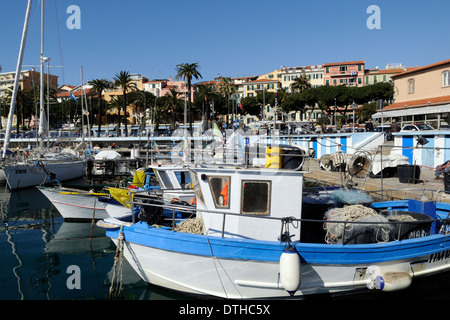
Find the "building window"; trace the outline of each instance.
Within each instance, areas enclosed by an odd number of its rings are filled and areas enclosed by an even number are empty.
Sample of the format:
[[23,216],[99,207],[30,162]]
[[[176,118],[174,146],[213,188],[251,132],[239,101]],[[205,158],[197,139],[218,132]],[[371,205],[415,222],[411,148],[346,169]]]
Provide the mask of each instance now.
[[362,84],[362,78],[358,78],[358,84]]
[[358,65],[358,71],[362,71],[362,65]]
[[409,94],[411,94],[415,92],[415,81],[414,79],[410,79],[409,81],[408,79],[408,90]]
[[328,85],[330,84],[328,78],[326,81],[325,79],[325,84]]
[[344,72],[347,71],[347,66],[341,66],[340,68],[340,72]]
[[450,71],[444,71],[442,74],[442,87],[445,87],[450,86]]

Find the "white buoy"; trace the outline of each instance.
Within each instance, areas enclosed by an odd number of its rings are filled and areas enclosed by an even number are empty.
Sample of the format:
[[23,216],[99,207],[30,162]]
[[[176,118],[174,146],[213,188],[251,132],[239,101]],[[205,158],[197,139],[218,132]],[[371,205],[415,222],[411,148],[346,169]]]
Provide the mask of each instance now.
[[412,278],[410,274],[406,272],[400,271],[396,272],[394,271],[386,272],[382,272],[379,267],[375,266],[369,266],[367,270],[369,277],[369,281],[367,285],[369,289],[375,289],[388,292],[406,289],[410,286],[412,282]]
[[300,258],[298,252],[289,244],[283,251],[280,258],[280,281],[285,290],[292,296],[294,295],[300,285],[301,278],[300,277]]

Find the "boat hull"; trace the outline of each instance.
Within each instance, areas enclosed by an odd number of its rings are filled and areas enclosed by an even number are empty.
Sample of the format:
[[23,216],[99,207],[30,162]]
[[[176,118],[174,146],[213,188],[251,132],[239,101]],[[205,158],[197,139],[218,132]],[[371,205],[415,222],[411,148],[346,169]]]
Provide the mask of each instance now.
[[[41,192],[56,208],[64,219],[81,220],[95,220],[104,219],[110,217],[104,206],[109,205],[119,207],[123,207],[122,205],[110,204],[108,201],[100,200],[98,196],[94,194],[71,192],[65,192],[57,188],[43,187],[37,187]],[[117,210],[115,217],[120,217],[123,215],[129,214],[129,210]]]
[[[148,283],[191,294],[233,299],[290,298],[280,282],[280,266],[279,261],[286,243],[260,241],[245,239],[234,239],[190,234],[150,227],[144,223],[139,222],[131,226],[122,227],[125,241],[125,257],[142,279]],[[295,243],[295,247],[301,258],[300,274],[301,284],[293,296],[297,298],[315,294],[336,294],[367,289],[375,282],[376,276],[367,271],[378,267],[381,276],[390,273],[398,273],[411,278],[434,274],[450,267],[450,238],[442,233],[424,238],[403,240],[380,244],[346,245],[309,244]],[[107,229],[107,235],[117,244],[118,229]]]
[[[41,166],[20,164],[14,165],[4,165],[3,170],[6,181],[10,190],[14,190],[24,188],[36,186],[41,184],[47,179],[47,173],[43,170]],[[85,173],[85,161],[79,161],[61,162],[45,164],[46,171],[55,172],[57,181],[66,181],[82,177]]]

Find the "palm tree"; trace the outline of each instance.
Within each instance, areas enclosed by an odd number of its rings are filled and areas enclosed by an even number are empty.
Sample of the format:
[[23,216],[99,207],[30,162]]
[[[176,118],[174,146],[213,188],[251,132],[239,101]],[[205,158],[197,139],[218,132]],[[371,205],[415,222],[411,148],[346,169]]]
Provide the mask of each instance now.
[[192,63],[178,64],[176,68],[177,74],[174,79],[179,79],[184,78],[187,83],[188,91],[188,102],[189,116],[190,130],[192,134],[192,118],[191,95],[191,81],[194,76],[195,79],[202,78],[201,74],[198,71],[199,66],[198,62],[196,63]]
[[[214,98],[215,92],[213,85],[199,85],[198,88],[197,97],[201,100],[202,106],[202,113],[206,121],[205,127],[210,118],[209,105],[209,101]],[[208,128],[204,127],[203,129],[207,129]]]
[[293,81],[294,81],[290,86],[292,92],[296,92],[300,93],[309,88],[311,88],[311,84],[305,73],[304,73],[301,75],[296,77]]
[[[154,104],[156,97],[151,93],[147,91],[142,90],[138,90],[129,94],[130,98],[130,101],[137,106],[137,108],[141,114],[145,114],[146,109],[147,111],[147,106]],[[142,131],[145,127],[145,115],[141,124],[141,129]]]
[[[33,103],[31,95],[31,92],[23,91],[19,85],[17,93],[15,104],[15,112],[17,120],[16,123],[16,130],[18,135],[19,133],[20,125],[24,126],[25,115],[30,113],[32,109]],[[9,88],[6,99],[9,104],[11,103],[13,92],[13,88]]]
[[170,110],[167,111],[172,112],[172,127],[173,131],[175,129],[176,119],[176,115],[178,111],[182,106],[183,104],[183,100],[182,100],[178,97],[181,93],[181,92],[173,88],[171,88],[166,94],[167,99],[164,106]]
[[[118,126],[117,131],[118,135],[120,135],[120,121],[121,115],[120,117],[121,111],[121,107],[122,109],[124,97],[120,95],[113,97],[112,98],[108,103],[111,108],[116,109],[117,109],[117,116],[119,120],[118,122]],[[111,114],[112,119],[114,119],[115,116]]]
[[229,100],[234,93],[235,93],[236,89],[232,80],[228,77],[224,77],[220,79],[219,88],[219,93],[221,93],[227,100],[228,111],[227,118],[227,122],[229,122],[229,116],[230,112],[229,105]]
[[[120,71],[120,73],[116,74],[114,78],[114,81],[122,88],[123,98],[123,109],[125,121],[125,136],[128,136],[127,125],[127,118],[126,113],[127,115],[126,108],[127,104],[126,93],[128,90],[133,91],[136,89],[136,85],[131,78],[131,74],[127,71]],[[120,134],[120,124],[121,120],[120,111],[119,113],[119,136]]]
[[92,86],[92,90],[97,93],[98,97],[98,120],[97,118],[98,124],[98,129],[97,136],[100,137],[101,128],[101,124],[102,106],[102,93],[105,89],[109,87],[108,82],[104,79],[94,79],[94,80],[87,82]]

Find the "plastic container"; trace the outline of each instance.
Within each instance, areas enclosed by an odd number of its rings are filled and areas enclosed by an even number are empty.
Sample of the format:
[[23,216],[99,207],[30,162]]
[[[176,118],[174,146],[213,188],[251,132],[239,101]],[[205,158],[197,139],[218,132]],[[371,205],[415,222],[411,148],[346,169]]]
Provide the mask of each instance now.
[[401,183],[416,183],[420,182],[420,177],[421,171],[420,166],[416,165],[398,165],[397,168],[397,172],[400,184]]
[[268,168],[281,168],[282,162],[281,163],[281,158],[282,148],[280,147],[266,147],[265,167]]

